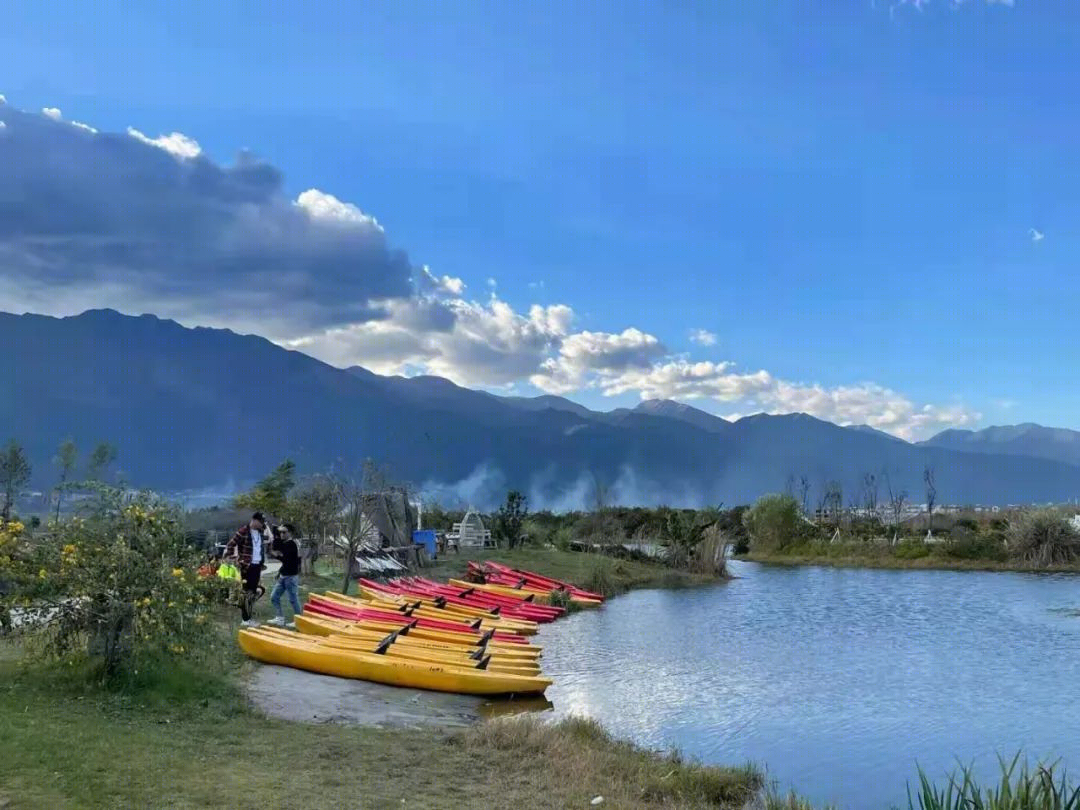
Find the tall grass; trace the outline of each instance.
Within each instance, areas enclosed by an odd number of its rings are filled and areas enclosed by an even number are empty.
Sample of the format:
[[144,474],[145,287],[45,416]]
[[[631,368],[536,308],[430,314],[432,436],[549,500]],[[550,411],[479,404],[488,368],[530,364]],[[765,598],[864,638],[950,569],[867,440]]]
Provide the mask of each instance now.
[[1080,810],[1080,786],[1070,786],[1064,771],[1055,774],[1055,766],[1038,765],[1031,770],[1025,762],[1018,770],[1019,754],[1010,762],[1001,760],[1001,778],[997,784],[984,788],[979,786],[970,768],[965,767],[951,777],[946,785],[938,788],[920,768],[918,789],[913,795],[909,787],[908,800],[909,810],[1018,810]]
[[[920,767],[918,774],[918,783],[914,790],[909,784],[907,795],[907,810],[1080,810],[1080,786],[1072,785],[1063,770],[1058,771],[1055,765],[1037,765],[1032,769],[1025,763],[1021,765],[1019,754],[1010,761],[1001,759],[999,780],[988,786],[980,786],[970,767],[963,767],[940,785],[931,780]],[[764,810],[813,810],[813,804],[794,793],[782,794],[771,792],[764,797]]]

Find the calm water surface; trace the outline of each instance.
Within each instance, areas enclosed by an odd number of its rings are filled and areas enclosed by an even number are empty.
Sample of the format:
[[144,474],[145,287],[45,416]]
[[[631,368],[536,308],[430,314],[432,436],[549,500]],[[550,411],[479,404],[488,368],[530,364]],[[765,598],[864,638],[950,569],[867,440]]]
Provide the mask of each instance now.
[[844,808],[906,807],[905,787],[919,764],[933,776],[945,775],[959,759],[989,773],[999,753],[1058,759],[1080,777],[1080,617],[1068,613],[1080,609],[1080,577],[967,572],[789,568],[735,562],[737,581],[704,589],[638,591],[610,601],[602,610],[582,612],[543,628],[544,667],[556,680],[547,695],[558,713],[597,717],[613,732],[654,748],[676,747],[708,763],[737,764],[748,760],[765,765],[782,790],[792,786],[816,801],[834,801]]

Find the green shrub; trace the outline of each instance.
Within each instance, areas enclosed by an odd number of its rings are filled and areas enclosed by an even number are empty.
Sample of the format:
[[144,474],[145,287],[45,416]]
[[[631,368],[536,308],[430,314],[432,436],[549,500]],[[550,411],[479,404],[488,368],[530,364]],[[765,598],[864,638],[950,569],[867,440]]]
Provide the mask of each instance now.
[[970,560],[982,560],[1003,561],[1007,559],[1007,553],[1003,540],[1000,535],[992,534],[979,534],[963,532],[955,533],[943,544],[942,549],[944,555],[953,559]]
[[1080,537],[1070,523],[1055,509],[1038,509],[1021,514],[1009,527],[1007,534],[1008,549],[1010,556],[1026,564],[1038,567],[1045,567],[1072,563],[1080,559]]
[[33,629],[44,642],[44,649],[55,656],[73,660],[88,657],[99,665],[108,678],[137,672],[141,663],[208,653],[217,637],[210,618],[216,604],[216,578],[200,579],[197,573],[201,553],[185,542],[178,511],[154,495],[101,487],[86,513],[55,524],[36,536],[32,545],[7,563],[15,586],[4,598],[31,612]]
[[912,560],[926,557],[930,555],[931,551],[931,547],[927,544],[921,541],[915,540],[906,540],[893,547],[892,553],[895,558],[905,560]]
[[784,494],[763,495],[744,515],[744,524],[750,537],[750,548],[756,551],[778,551],[799,541],[802,521],[797,502],[792,496]]

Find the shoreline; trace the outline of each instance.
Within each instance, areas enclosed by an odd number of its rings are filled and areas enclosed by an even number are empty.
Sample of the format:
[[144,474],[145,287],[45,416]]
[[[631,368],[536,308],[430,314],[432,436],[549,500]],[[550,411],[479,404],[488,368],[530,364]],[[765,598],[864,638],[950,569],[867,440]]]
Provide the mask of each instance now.
[[810,566],[891,570],[929,570],[1040,574],[1069,574],[1080,575],[1080,565],[1066,566],[1034,567],[990,560],[959,560],[945,559],[931,555],[910,559],[882,556],[803,554],[786,554],[759,552],[751,552],[733,557],[735,561],[792,567],[799,566]]

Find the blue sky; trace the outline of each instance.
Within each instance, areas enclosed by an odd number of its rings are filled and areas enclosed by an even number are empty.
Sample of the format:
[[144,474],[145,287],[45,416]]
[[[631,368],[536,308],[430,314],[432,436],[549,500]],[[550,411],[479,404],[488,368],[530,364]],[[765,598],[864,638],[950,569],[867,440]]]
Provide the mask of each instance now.
[[[1078,299],[1073,262],[1079,243],[1075,98],[1079,13],[1063,4],[935,0],[903,4],[793,0],[756,3],[472,3],[256,4],[84,3],[57,12],[37,3],[15,3],[0,34],[0,92],[20,111],[53,107],[104,132],[183,133],[200,144],[203,158],[228,167],[241,147],[280,170],[285,199],[315,188],[379,220],[387,244],[448,282],[390,307],[389,317],[355,324],[317,320],[255,328],[243,316],[136,286],[99,302],[264,333],[340,364],[359,362],[382,371],[430,371],[498,390],[555,391],[600,408],[634,403],[642,396],[672,396],[720,414],[803,409],[840,422],[866,422],[911,437],[947,426],[1034,421],[1079,429],[1080,384],[1070,370]],[[456,320],[449,332],[416,315],[428,297]],[[48,308],[9,291],[0,301],[9,308]],[[690,340],[692,329],[716,335],[712,346]]]

